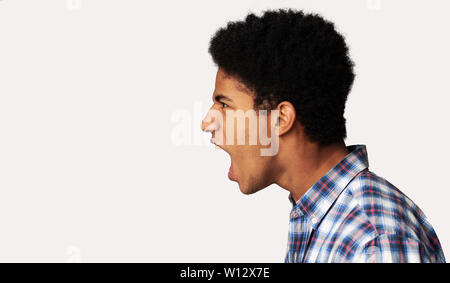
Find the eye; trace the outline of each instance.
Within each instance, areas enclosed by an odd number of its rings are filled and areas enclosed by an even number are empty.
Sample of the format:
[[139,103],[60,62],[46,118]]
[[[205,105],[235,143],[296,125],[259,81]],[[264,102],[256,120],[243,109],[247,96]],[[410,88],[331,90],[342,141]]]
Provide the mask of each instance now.
[[221,103],[223,102],[219,103],[223,106],[221,107],[224,108],[229,107],[229,105],[225,103]]

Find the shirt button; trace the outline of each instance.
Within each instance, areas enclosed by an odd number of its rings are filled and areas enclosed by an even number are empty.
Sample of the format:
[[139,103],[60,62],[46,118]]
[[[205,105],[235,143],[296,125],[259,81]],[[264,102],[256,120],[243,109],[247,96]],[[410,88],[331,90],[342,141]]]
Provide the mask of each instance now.
[[315,224],[313,225],[317,224],[318,221],[317,218],[312,218],[311,220],[312,224]]

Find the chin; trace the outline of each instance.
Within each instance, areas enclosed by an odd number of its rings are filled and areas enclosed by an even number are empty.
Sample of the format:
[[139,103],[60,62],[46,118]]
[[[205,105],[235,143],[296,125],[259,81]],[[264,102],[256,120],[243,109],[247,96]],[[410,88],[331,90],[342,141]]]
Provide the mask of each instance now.
[[242,185],[242,184],[238,182],[239,184],[239,188],[242,193],[246,195],[250,195],[255,193],[263,189],[265,187],[257,188],[256,188],[252,186],[248,186]]
[[251,190],[248,190],[240,188],[240,191],[245,195],[250,195],[256,192],[253,191]]

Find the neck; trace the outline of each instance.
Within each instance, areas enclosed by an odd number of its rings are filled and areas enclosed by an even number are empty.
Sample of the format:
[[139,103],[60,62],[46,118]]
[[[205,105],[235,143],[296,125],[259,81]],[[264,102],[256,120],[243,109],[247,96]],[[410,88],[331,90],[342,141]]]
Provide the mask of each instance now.
[[310,188],[324,175],[344,158],[349,153],[344,142],[345,141],[325,146],[320,146],[316,143],[312,143],[303,138],[303,141],[295,140],[290,143],[286,142],[283,152],[279,152],[279,168],[281,169],[277,178],[276,184],[290,192],[293,199],[297,202],[306,191]]

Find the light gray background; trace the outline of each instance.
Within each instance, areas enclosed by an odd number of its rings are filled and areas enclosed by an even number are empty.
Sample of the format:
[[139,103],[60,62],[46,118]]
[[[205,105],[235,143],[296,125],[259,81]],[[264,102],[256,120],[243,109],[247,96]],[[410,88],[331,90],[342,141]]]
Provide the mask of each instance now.
[[[357,76],[346,109],[348,136],[346,144],[362,143],[367,145],[371,170],[389,180],[418,204],[429,218],[440,239],[447,257],[450,253],[448,162],[450,156],[448,127],[449,117],[449,91],[448,68],[450,61],[448,1],[375,0],[331,1],[223,1],[53,0],[43,1],[0,0],[0,261],[63,262],[131,261],[166,262],[282,262],[286,249],[290,205],[287,191],[274,185],[252,196],[241,195],[237,184],[228,180],[229,157],[223,151],[215,151],[212,145],[177,144],[173,137],[175,127],[174,113],[190,113],[192,120],[187,123],[193,138],[210,137],[200,133],[200,122],[196,116],[204,114],[210,105],[216,70],[207,51],[209,39],[217,29],[231,20],[243,19],[248,11],[259,12],[268,8],[298,8],[320,13],[334,22],[347,39],[356,68]],[[203,105],[200,114],[194,112],[195,105]]]

